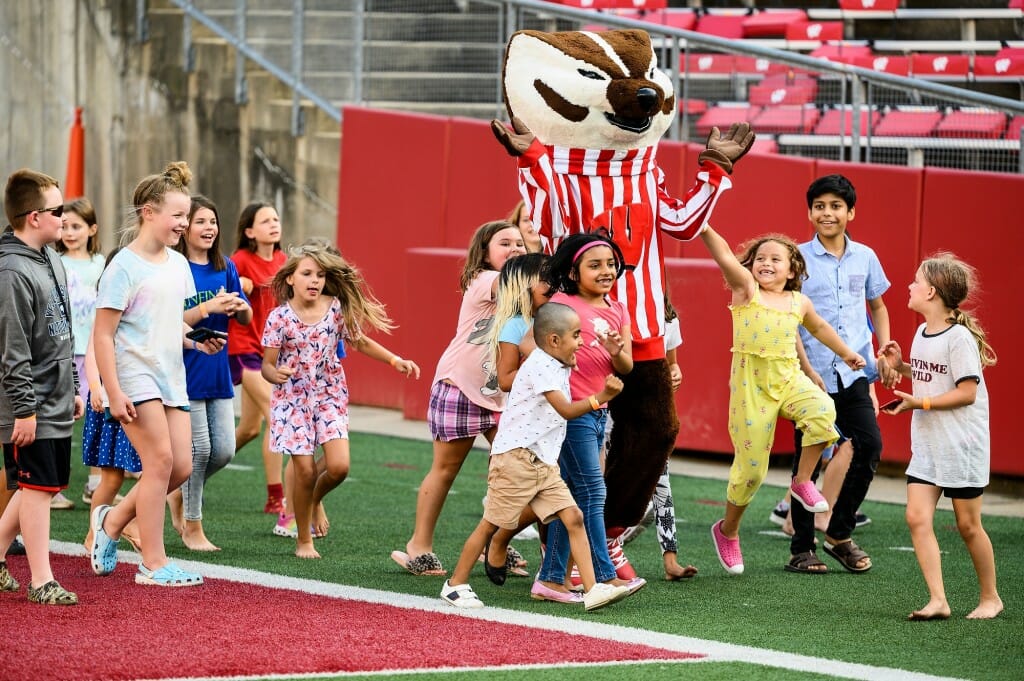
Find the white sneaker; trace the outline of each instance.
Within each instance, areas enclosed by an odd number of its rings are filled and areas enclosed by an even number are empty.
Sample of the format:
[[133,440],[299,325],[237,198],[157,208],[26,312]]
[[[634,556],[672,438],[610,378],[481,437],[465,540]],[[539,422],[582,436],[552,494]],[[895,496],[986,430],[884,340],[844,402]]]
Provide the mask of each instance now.
[[529,525],[515,536],[515,539],[522,540],[539,540],[540,536],[535,525]]
[[585,594],[583,598],[585,609],[588,612],[596,610],[619,601],[630,595],[630,589],[626,586],[614,586],[610,584],[602,583],[597,583],[590,591]]
[[443,587],[440,593],[441,598],[450,604],[458,608],[481,608],[485,606],[477,596],[472,588],[468,583],[454,586],[450,585],[448,580],[445,580]]

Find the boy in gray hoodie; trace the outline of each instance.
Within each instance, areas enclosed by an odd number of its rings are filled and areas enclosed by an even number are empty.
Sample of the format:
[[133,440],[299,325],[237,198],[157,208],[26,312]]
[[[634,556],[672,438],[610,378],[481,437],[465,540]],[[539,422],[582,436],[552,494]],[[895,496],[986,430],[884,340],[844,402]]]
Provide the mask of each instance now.
[[[61,237],[63,204],[61,192],[55,178],[24,168],[9,176],[3,202],[10,226],[0,237],[0,432],[8,489],[17,489],[0,520],[0,549],[7,550],[20,528],[32,577],[27,591],[29,601],[48,605],[72,605],[78,602],[77,595],[64,589],[54,578],[49,562],[50,502],[53,495],[69,486],[72,423],[84,413],[84,403],[78,395],[78,378],[73,359],[73,341],[65,271],[58,254],[47,246]],[[0,591],[16,591],[21,587],[0,560]]]

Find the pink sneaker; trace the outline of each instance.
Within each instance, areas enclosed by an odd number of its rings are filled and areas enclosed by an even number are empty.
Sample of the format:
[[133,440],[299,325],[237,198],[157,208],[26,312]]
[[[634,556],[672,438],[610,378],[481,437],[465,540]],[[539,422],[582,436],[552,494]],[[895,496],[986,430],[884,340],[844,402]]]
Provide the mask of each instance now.
[[829,511],[829,504],[816,488],[813,482],[808,481],[803,483],[798,484],[792,483],[790,489],[792,498],[797,500],[806,510],[812,513],[820,513]]
[[726,538],[722,533],[720,528],[724,521],[720,520],[711,527],[711,532],[715,545],[717,555],[721,565],[730,575],[739,575],[743,573],[744,569],[743,560],[739,540]]
[[623,552],[622,545],[621,536],[611,539],[606,539],[609,556],[614,567],[618,578],[627,581],[633,581],[637,576],[636,572]]

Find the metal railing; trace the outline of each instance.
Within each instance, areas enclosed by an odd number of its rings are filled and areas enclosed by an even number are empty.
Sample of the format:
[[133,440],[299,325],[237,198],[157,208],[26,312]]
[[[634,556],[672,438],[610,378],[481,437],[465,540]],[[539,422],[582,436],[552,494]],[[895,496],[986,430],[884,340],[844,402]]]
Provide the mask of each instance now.
[[[750,97],[772,72],[786,76],[772,96],[787,97],[788,85],[811,85],[815,95],[803,103],[796,128],[758,126],[759,136],[772,138],[784,153],[858,161],[938,165],[1024,173],[1020,138],[997,137],[990,129],[981,135],[936,136],[886,135],[874,130],[876,116],[890,111],[989,112],[1001,115],[1004,123],[1024,114],[1024,101],[967,89],[981,84],[963,77],[963,87],[900,76],[755,44],[641,21],[609,13],[597,13],[534,0],[194,0],[170,0],[185,13],[184,48],[186,68],[191,66],[193,22],[198,22],[236,50],[235,99],[242,104],[248,97],[245,62],[251,61],[291,88],[291,133],[304,133],[303,107],[313,105],[338,122],[347,103],[485,118],[503,115],[500,74],[504,46],[509,35],[518,29],[567,30],[596,25],[613,28],[642,28],[651,34],[662,66],[672,77],[682,107],[668,135],[673,140],[696,140],[707,134],[700,124],[702,107],[736,102],[738,116],[751,114]],[[759,68],[706,74],[697,70],[697,55],[718,55],[754,61]],[[832,110],[851,120],[832,135],[814,133],[813,123]],[[1006,91],[1021,90],[1020,79],[1006,78]]]

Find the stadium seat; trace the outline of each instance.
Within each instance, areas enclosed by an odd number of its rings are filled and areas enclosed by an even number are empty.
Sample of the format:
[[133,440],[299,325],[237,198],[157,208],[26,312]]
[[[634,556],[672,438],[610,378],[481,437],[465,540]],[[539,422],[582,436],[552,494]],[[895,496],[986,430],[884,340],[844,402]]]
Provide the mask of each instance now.
[[975,56],[973,74],[976,78],[1024,78],[1024,55],[1018,56],[1014,55],[1002,56]]
[[790,86],[754,85],[749,88],[748,97],[751,104],[762,106],[793,105],[805,104],[813,102],[817,93],[817,89],[797,86]]
[[1010,0],[1008,7],[1012,9],[1024,9],[1024,0]]
[[778,145],[774,138],[765,135],[761,135],[756,138],[753,145],[748,152],[753,155],[762,154],[773,154],[778,153]]
[[730,39],[742,39],[744,35],[743,23],[748,18],[745,12],[741,14],[705,14],[698,19],[696,28],[698,32]]
[[945,116],[936,128],[935,135],[939,137],[956,137],[994,139],[998,139],[1003,136],[1007,122],[1007,117],[1003,113],[988,111],[977,111],[955,110]]
[[685,100],[680,99],[678,104],[679,112],[683,113],[685,107],[685,113],[692,116],[696,116],[704,114],[707,111],[708,107],[706,100],[694,98],[690,98]]
[[856,11],[860,10],[867,11],[894,11],[899,8],[899,0],[838,0],[839,8],[846,11]]
[[743,74],[767,74],[772,73],[774,68],[778,66],[787,66],[770,60],[762,58],[758,58],[741,55],[736,55],[734,63],[735,72]]
[[812,105],[802,106],[783,106],[765,107],[751,123],[752,127],[759,132],[779,134],[791,133],[808,134],[812,132],[820,118],[820,111]]
[[893,110],[884,116],[874,129],[874,134],[880,136],[901,136],[922,137],[931,136],[935,129],[942,118],[942,113],[936,110]]
[[734,55],[730,55],[707,53],[689,53],[686,58],[687,65],[686,70],[692,74],[732,74],[736,68]]
[[664,9],[667,5],[667,0],[548,0],[551,2],[568,6],[589,9]]
[[733,123],[741,121],[751,121],[761,112],[761,107],[750,106],[745,103],[734,105],[718,105],[710,107],[698,120],[695,124],[696,131],[703,137],[707,136],[715,125],[721,129],[727,128]]
[[[848,106],[842,109],[836,108],[827,110],[822,116],[814,131],[817,135],[844,135],[848,136],[852,134],[852,111]],[[867,134],[868,122],[866,109],[862,108],[860,112],[860,134]],[[870,118],[872,134],[876,128],[881,117],[881,113],[876,109],[872,109]]]
[[836,62],[843,63],[852,63],[853,58],[870,56],[874,53],[869,45],[858,43],[837,42],[823,45],[811,51],[809,56],[826,59]]
[[789,25],[794,22],[804,22],[807,18],[806,13],[800,9],[788,9],[784,10],[762,10],[746,17],[742,23],[743,36],[749,38],[769,38],[785,36]]
[[966,77],[970,67],[968,55],[946,54],[913,54],[911,58],[911,70],[914,77],[924,78],[947,77]]
[[663,26],[687,30],[693,30],[697,20],[696,14],[693,10],[670,8],[666,9],[644,10],[618,10],[614,12],[615,16],[646,22]]
[[910,60],[906,57],[902,56],[884,55],[872,55],[870,56],[861,56],[853,57],[849,63],[856,66],[880,72],[903,76],[907,76],[910,68]]
[[784,37],[788,40],[813,40],[826,41],[843,39],[843,23],[839,21],[794,21],[786,26]]
[[1015,140],[1020,140],[1021,136],[1021,130],[1024,125],[1024,115],[1017,115],[1012,118],[1006,132],[1006,139]]

